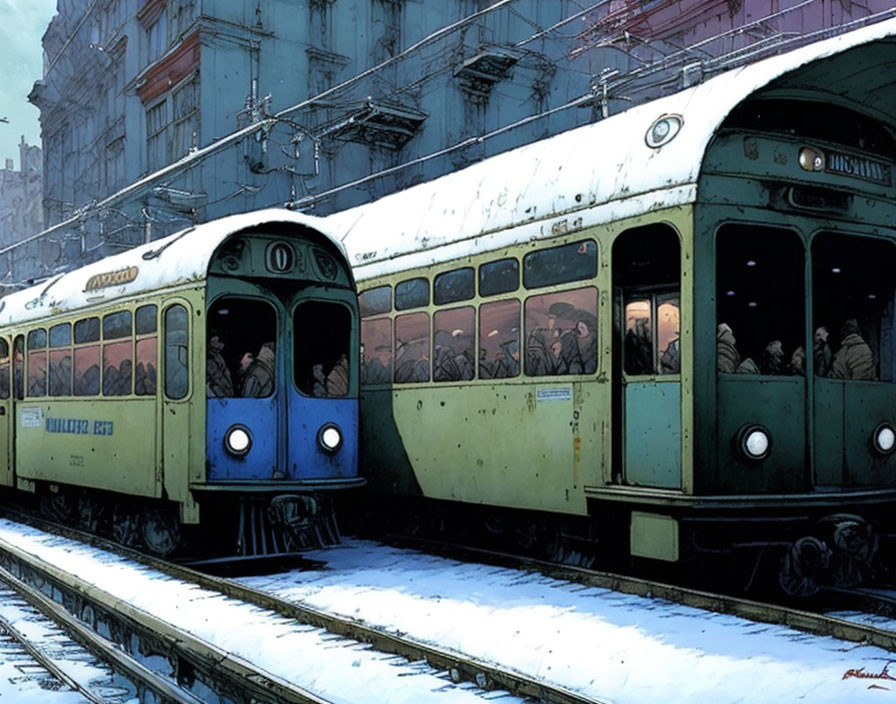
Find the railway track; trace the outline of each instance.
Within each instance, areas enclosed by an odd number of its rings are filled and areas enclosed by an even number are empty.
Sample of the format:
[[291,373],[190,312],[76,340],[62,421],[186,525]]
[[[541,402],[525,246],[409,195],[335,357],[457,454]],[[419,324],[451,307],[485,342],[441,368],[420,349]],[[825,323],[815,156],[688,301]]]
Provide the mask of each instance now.
[[28,655],[30,662],[17,666],[31,678],[38,677],[40,688],[55,691],[66,689],[80,694],[83,699],[94,704],[118,704],[135,700],[182,704],[198,704],[199,700],[173,686],[169,679],[152,671],[133,658],[126,655],[112,642],[82,624],[55,601],[0,567],[0,630],[7,636],[3,651],[3,658],[10,657],[8,646],[13,643]]
[[[501,690],[518,699],[558,704],[597,704],[601,701],[507,668],[414,640],[404,635],[385,632],[348,619],[288,601],[230,580],[142,554],[95,536],[18,513],[14,519],[67,539],[72,539],[113,553],[174,579],[190,583],[196,587],[258,607],[305,627],[323,630],[335,637],[349,639],[383,654],[397,656],[409,663],[423,664],[455,684],[463,684],[497,694]],[[138,612],[125,603],[110,603],[108,595],[92,594],[98,590],[85,583],[74,584],[72,576],[4,540],[0,540],[0,565],[31,583],[51,585],[50,591],[61,593],[61,601],[74,603],[75,612],[94,613],[92,619],[97,625],[117,620],[125,625],[113,626],[111,630],[139,632],[144,641],[140,649],[163,655],[176,674],[175,680],[199,679],[205,687],[231,693],[240,691],[240,683],[248,683],[252,701],[263,702],[272,701],[322,702],[327,700],[306,690],[297,689],[262,672],[252,669],[249,663],[237,662],[226,652],[216,652],[190,634],[176,632],[172,625]],[[123,616],[115,616],[113,611],[120,610]]]

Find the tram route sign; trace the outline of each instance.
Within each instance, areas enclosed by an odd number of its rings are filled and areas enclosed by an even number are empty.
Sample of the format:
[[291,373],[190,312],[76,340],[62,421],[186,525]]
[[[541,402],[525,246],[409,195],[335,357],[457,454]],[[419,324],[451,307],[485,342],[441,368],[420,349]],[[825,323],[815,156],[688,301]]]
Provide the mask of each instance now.
[[830,173],[849,176],[887,186],[891,185],[891,171],[889,166],[882,162],[868,158],[835,151],[828,151],[825,160],[825,170]]

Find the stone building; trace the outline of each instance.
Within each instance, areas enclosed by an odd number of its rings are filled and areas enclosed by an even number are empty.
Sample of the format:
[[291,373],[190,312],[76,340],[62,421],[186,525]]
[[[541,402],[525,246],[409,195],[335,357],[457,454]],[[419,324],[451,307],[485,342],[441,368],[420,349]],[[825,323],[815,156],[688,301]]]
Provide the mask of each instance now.
[[57,13],[43,37],[45,73],[28,98],[40,109],[44,159],[43,208],[48,237],[59,243],[57,261],[44,262],[44,268],[93,259],[205,219],[266,206],[284,204],[325,214],[462,167],[487,156],[556,133],[682,87],[730,67],[858,23],[872,22],[894,13],[883,0],[819,0],[787,8],[778,0],[607,0],[587,4],[570,0],[460,0],[448,3],[397,0],[58,0]]
[[[19,145],[19,170],[15,169],[13,159],[5,158],[5,166],[0,172],[0,251],[4,251],[9,260],[40,256],[42,245],[37,239],[32,246],[12,247],[35,236],[43,230],[43,214],[41,196],[42,157],[40,147],[27,144],[23,135]],[[10,279],[2,278],[7,271],[0,271],[0,293],[2,293],[4,285],[12,283]]]

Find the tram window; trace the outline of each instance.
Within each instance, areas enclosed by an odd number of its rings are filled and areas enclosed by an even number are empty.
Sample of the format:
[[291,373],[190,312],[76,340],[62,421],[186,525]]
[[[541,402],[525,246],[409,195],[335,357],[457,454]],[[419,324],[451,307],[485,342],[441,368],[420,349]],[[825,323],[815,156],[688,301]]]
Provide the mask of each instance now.
[[137,308],[135,315],[135,330],[137,335],[155,333],[157,330],[157,305],[146,305]]
[[374,288],[360,293],[359,298],[359,308],[361,317],[364,318],[380,314],[391,312],[391,287],[387,285]]
[[622,346],[622,369],[627,376],[666,374],[675,375],[680,373],[680,246],[678,234],[668,225],[658,223],[630,229],[620,234],[613,244],[613,281],[620,301],[622,320],[616,320],[615,327]]
[[371,320],[361,320],[361,384],[367,386],[391,384],[392,380],[392,322],[390,318],[382,318]]
[[100,322],[98,317],[92,317],[77,321],[74,326],[74,342],[77,344],[99,341],[100,337]]
[[28,372],[27,397],[38,397],[47,395],[47,353],[46,349],[47,339],[46,329],[37,329],[28,333],[27,341],[28,357]]
[[[132,315],[130,311],[122,311],[104,316],[103,320],[102,377],[102,392],[104,396],[123,396],[130,395],[132,390],[133,364]],[[109,340],[119,340],[123,338],[128,338],[120,342],[105,342]]]
[[6,339],[0,338],[0,399],[8,399],[10,395],[10,362],[9,345]]
[[812,242],[813,366],[815,376],[868,381],[893,381],[896,377],[896,353],[894,349],[894,284],[893,273],[896,268],[896,249],[889,241],[832,233],[819,233]]
[[520,315],[521,305],[519,300],[511,299],[481,304],[479,311],[479,379],[514,378],[520,374]]
[[426,306],[429,304],[429,283],[427,279],[423,277],[406,280],[396,285],[395,290],[395,308],[398,310],[404,310]]
[[15,398],[20,400],[24,398],[24,339],[21,335],[16,337],[14,341],[13,358],[13,380],[14,386],[13,391]]
[[404,383],[425,382],[429,380],[429,374],[430,362],[429,357],[430,341],[429,316],[425,313],[415,313],[398,316],[395,320],[395,348],[394,379],[395,383]]
[[523,276],[524,286],[529,289],[560,284],[593,278],[597,271],[597,245],[592,239],[531,252],[523,258]]
[[104,316],[103,321],[103,340],[123,338],[132,335],[132,316],[130,311],[120,311],[120,312]]
[[[99,394],[100,388],[100,345],[95,343],[74,347],[74,373],[73,390],[75,396],[94,396]],[[78,327],[76,323],[75,330],[77,340]]]
[[134,393],[139,396],[148,396],[156,394],[157,384],[157,305],[146,305],[137,308],[135,315],[135,329],[137,336],[134,373]]
[[187,311],[182,305],[172,305],[164,312],[165,342],[165,394],[172,399],[182,399],[187,395],[189,388],[189,355],[188,316]]
[[475,367],[474,346],[475,320],[475,309],[471,306],[437,311],[433,317],[434,343],[433,366],[433,381],[440,382],[466,381],[474,378]]
[[717,367],[719,372],[773,375],[804,374],[801,360],[805,358],[804,269],[805,252],[801,238],[791,230],[753,225],[729,224],[719,229],[716,242],[717,258]]
[[[293,376],[299,391],[305,395],[320,398],[344,397],[350,394],[350,376],[349,357],[351,342],[352,320],[351,311],[342,304],[318,301],[311,301],[297,305],[293,317],[294,345]],[[326,331],[326,334],[314,334],[314,331]]]
[[440,274],[434,278],[433,295],[435,304],[439,305],[472,299],[475,294],[475,280],[473,268],[462,268]]
[[51,348],[56,347],[61,347],[70,345],[72,340],[71,333],[71,326],[69,322],[51,327],[49,331],[49,343]]
[[[206,398],[247,397],[258,398],[271,396],[274,392],[276,378],[277,318],[273,306],[265,300],[227,297],[215,301],[209,310],[206,346]],[[320,331],[328,331],[327,325],[319,325],[295,330],[304,345],[307,338],[328,337]]]
[[479,294],[484,297],[513,292],[519,288],[520,275],[519,270],[519,262],[514,258],[508,258],[482,264],[479,269]]
[[525,309],[526,350],[525,364],[527,376],[594,374],[597,366],[597,288],[588,287],[550,294],[531,296],[526,300]]

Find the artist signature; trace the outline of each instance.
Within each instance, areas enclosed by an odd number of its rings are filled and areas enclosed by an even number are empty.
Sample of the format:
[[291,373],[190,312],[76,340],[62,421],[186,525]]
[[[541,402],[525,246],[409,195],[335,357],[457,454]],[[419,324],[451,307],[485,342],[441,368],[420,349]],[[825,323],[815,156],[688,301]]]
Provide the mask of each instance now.
[[[895,661],[890,659],[883,667],[880,672],[866,672],[864,667],[856,669],[857,668],[850,669],[845,672],[842,678],[843,680],[852,678],[882,680],[889,680],[896,681],[896,676],[889,673],[889,668]],[[871,685],[870,688],[881,689],[888,689],[877,685]]]

